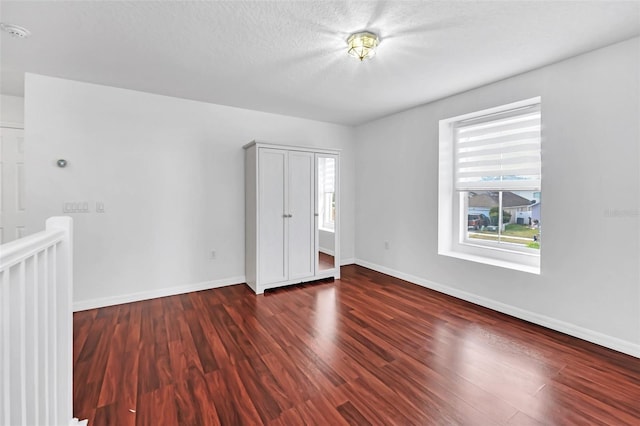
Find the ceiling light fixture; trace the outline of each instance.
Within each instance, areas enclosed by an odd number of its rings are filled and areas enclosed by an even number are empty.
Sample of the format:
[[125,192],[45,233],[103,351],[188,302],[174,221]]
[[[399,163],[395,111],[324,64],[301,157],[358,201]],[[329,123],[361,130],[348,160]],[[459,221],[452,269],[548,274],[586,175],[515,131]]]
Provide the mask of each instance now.
[[369,32],[359,32],[351,35],[347,40],[348,48],[348,54],[362,61],[365,59],[369,59],[374,56],[376,52],[375,50],[379,43],[379,39],[376,34]]
[[25,28],[15,25],[10,24],[0,23],[0,29],[6,32],[15,38],[26,38],[30,36],[30,31]]

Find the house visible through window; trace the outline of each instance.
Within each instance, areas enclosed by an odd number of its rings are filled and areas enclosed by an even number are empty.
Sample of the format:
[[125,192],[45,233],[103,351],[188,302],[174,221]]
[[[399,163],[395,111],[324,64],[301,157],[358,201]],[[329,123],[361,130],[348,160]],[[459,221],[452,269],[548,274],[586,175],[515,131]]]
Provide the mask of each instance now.
[[500,264],[509,264],[517,270],[520,263],[527,271],[532,266],[539,268],[539,256],[542,244],[541,231],[541,112],[539,98],[440,121],[440,169],[439,212],[439,253],[480,261],[484,258],[498,260]]
[[467,191],[466,196],[466,214],[467,220],[466,239],[473,243],[488,242],[494,242],[516,247],[526,247],[536,249],[540,249],[540,201],[535,198],[534,191]]

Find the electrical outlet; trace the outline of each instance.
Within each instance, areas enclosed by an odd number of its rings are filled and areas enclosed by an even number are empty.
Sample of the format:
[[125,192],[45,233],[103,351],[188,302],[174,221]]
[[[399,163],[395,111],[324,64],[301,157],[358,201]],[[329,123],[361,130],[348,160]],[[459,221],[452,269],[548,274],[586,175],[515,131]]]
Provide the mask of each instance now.
[[385,240],[384,245],[385,250],[389,250],[390,246],[388,241],[386,241]]
[[210,259],[212,260],[216,259],[216,251],[214,250],[213,249],[210,253]]

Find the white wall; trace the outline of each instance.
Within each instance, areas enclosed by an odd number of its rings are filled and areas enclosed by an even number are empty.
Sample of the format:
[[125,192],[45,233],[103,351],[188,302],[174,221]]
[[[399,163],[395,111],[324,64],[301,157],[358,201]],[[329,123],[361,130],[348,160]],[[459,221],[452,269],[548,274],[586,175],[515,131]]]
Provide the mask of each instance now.
[[0,95],[0,123],[5,124],[20,124],[24,125],[24,98],[15,96],[5,95]]
[[[639,173],[640,155],[640,42],[637,38],[369,123],[357,128],[356,193],[356,255],[358,263],[606,345],[640,357],[640,177]],[[438,120],[536,96],[542,96],[543,126],[543,170],[542,219],[544,233],[540,276],[437,255],[438,216]],[[389,249],[385,250],[383,241],[389,241]]]
[[[185,290],[202,282],[204,286],[242,282],[244,278],[244,159],[242,146],[253,139],[270,142],[342,149],[342,229],[341,248],[344,258],[354,258],[354,128],[108,87],[28,74],[26,78],[26,165],[28,232],[42,229],[45,218],[61,214],[64,202],[90,202],[91,213],[75,213],[75,306],[80,308]],[[95,212],[95,201],[103,202],[106,212],[102,215]],[[69,165],[62,170],[54,165],[58,158],[65,158]],[[209,259],[210,250],[217,250],[216,260]]]
[[335,250],[334,237],[335,236],[334,232],[319,230],[319,235],[318,239],[319,247],[320,251],[333,255]]

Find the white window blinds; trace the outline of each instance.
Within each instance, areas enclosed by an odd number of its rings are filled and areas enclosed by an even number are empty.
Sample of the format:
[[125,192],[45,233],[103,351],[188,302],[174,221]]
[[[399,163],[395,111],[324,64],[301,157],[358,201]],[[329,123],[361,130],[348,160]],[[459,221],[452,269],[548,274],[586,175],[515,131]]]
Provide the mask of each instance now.
[[321,191],[326,193],[330,193],[335,192],[335,160],[331,158],[318,158],[318,171],[320,186],[319,186]]
[[460,121],[454,124],[455,150],[455,186],[458,191],[481,190],[539,190],[541,178],[541,118],[540,105],[536,104],[516,109]]

